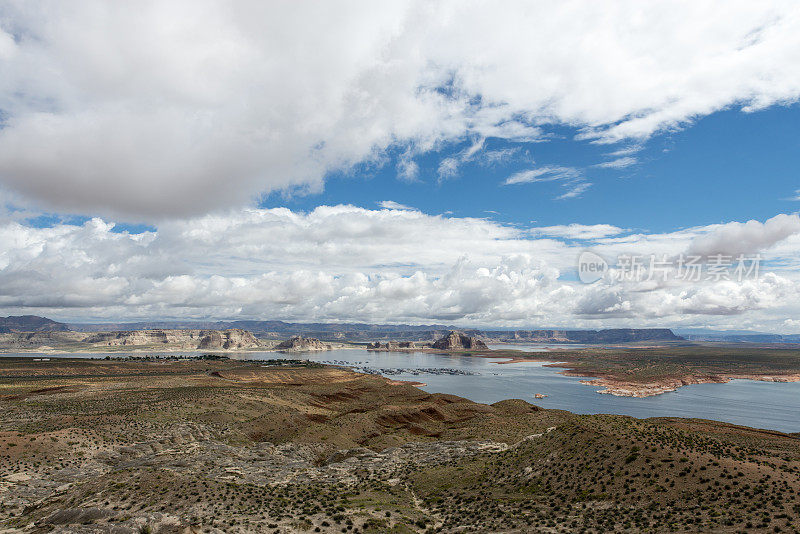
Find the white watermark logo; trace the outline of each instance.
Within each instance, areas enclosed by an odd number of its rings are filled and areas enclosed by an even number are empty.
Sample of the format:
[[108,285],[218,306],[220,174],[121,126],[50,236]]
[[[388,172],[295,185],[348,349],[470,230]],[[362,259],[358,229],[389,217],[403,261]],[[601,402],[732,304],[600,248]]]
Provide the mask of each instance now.
[[594,283],[602,278],[609,269],[608,263],[600,256],[590,251],[585,251],[581,253],[578,262],[578,275],[581,282],[588,284]]
[[672,280],[687,282],[714,281],[736,281],[741,282],[747,279],[755,279],[759,276],[762,259],[760,255],[745,255],[741,254],[736,256],[719,254],[708,256],[680,255],[676,257],[669,257],[665,255],[642,255],[624,254],[618,256],[612,267],[600,256],[590,251],[583,251],[578,260],[578,276],[581,282],[591,284],[605,277],[607,272],[610,280],[620,282],[665,281]]

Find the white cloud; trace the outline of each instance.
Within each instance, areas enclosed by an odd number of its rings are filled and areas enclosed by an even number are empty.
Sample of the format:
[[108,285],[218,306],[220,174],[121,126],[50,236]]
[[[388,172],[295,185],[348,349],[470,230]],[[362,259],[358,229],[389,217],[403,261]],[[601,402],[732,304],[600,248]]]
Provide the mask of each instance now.
[[[192,1],[100,4],[78,0],[71,2],[5,2],[0,33],[0,107],[5,125],[0,132],[0,181],[9,188],[56,210],[154,218],[195,215],[246,204],[259,194],[276,189],[320,190],[326,173],[364,163],[383,163],[389,147],[420,154],[468,139],[498,137],[514,141],[546,139],[554,126],[576,126],[584,139],[602,142],[645,138],[658,131],[675,128],[729,106],[747,111],[796,101],[800,92],[800,13],[795,2],[727,2],[724,7],[708,2],[660,3],[611,2],[511,3],[500,9],[489,3],[438,2],[285,3]],[[417,169],[410,158],[397,169],[401,178],[415,179]]]
[[572,184],[568,185],[569,189],[568,191],[556,197],[556,200],[562,200],[574,198],[578,197],[583,194],[586,190],[590,188],[592,184],[585,182],[578,182],[580,183]]
[[[631,286],[598,284],[590,287],[581,294],[574,311],[578,315],[600,318],[624,318],[648,321],[661,318],[668,318],[675,322],[689,318],[696,321],[698,316],[730,316],[747,314],[752,316],[760,310],[785,306],[800,295],[800,282],[770,272],[757,279],[746,279],[741,281],[723,280],[714,283],[704,282],[676,287],[659,287],[644,291],[639,283]],[[777,320],[781,313],[777,309],[772,329],[784,326]]]
[[735,315],[772,306],[798,298],[798,285],[785,278],[778,276],[773,273],[768,273],[757,280],[733,281],[726,281],[692,291],[681,297],[679,308],[683,313],[692,314],[704,314]]
[[626,157],[621,157],[614,160],[601,163],[595,165],[595,167],[604,168],[608,168],[617,169],[624,168],[628,167],[637,163],[637,158],[629,156],[624,156]]
[[476,155],[483,150],[485,143],[485,138],[478,138],[473,141],[471,145],[454,156],[443,159],[440,163],[438,170],[439,181],[454,178],[459,174],[459,168],[464,164],[474,159]]
[[586,181],[581,170],[572,167],[554,166],[543,166],[537,168],[518,172],[507,178],[502,185],[512,185],[528,183],[547,182],[561,182],[562,186],[568,190],[564,193],[554,198],[557,200],[564,200],[578,197],[589,188],[592,184]]
[[616,226],[606,224],[586,225],[573,223],[568,225],[562,225],[531,228],[531,234],[535,236],[549,236],[569,239],[592,240],[622,234],[625,230]]
[[782,324],[783,327],[787,329],[789,333],[793,333],[800,332],[800,320],[790,319],[786,319]]
[[13,36],[6,32],[0,27],[0,60],[9,60],[16,51],[16,46],[14,42]]
[[640,144],[637,144],[618,149],[608,153],[605,155],[614,157],[629,156],[635,154],[643,150],[644,146]]
[[442,160],[439,165],[438,170],[438,175],[440,181],[452,178],[457,176],[460,163],[459,159],[454,157],[449,157]]
[[514,148],[508,148],[484,151],[481,155],[479,162],[481,165],[488,166],[492,166],[501,164],[515,157],[520,151],[519,146]]
[[399,160],[397,164],[397,174],[399,179],[406,182],[413,182],[417,181],[419,173],[419,166],[412,158],[411,154],[407,152]]
[[[50,228],[33,228],[12,220],[0,221],[0,314],[32,313],[67,320],[273,318],[307,321],[444,322],[469,325],[596,327],[663,325],[761,322],[762,328],[782,330],[786,316],[798,315],[800,278],[795,267],[767,266],[758,280],[654,283],[613,283],[579,284],[571,275],[581,252],[587,247],[610,259],[622,253],[667,254],[687,250],[699,235],[713,235],[719,227],[703,227],[666,234],[634,234],[609,224],[520,228],[485,219],[433,216],[387,201],[376,211],[350,206],[323,206],[305,214],[285,209],[248,209],[162,222],[156,230],[135,234],[114,231],[114,224],[96,218],[81,225],[57,224]],[[780,252],[765,251],[766,260],[782,257],[800,258],[800,241],[784,240]]]
[[389,200],[379,201],[378,204],[381,208],[393,210],[415,210],[415,208],[393,201]]
[[688,251],[690,255],[710,256],[719,254],[731,256],[753,254],[766,250],[793,235],[800,234],[800,217],[796,214],[790,215],[780,214],[762,223],[752,220],[745,223],[734,222],[711,227],[707,233],[694,239]]
[[553,166],[543,166],[538,168],[517,172],[504,181],[504,185],[511,185],[527,183],[558,181],[571,181],[581,179],[582,175],[581,171],[573,167]]

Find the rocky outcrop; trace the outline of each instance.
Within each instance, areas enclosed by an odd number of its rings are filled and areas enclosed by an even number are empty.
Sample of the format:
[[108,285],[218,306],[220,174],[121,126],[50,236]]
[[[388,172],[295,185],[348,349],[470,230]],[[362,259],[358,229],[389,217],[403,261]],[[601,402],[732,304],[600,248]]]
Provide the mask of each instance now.
[[326,344],[315,338],[306,338],[299,336],[295,336],[278,344],[275,348],[279,350],[294,352],[322,351],[327,350],[331,350],[331,346]]
[[178,342],[177,337],[185,337],[194,338],[193,333],[186,332],[176,336],[171,336],[166,330],[147,330],[143,331],[128,331],[106,332],[91,334],[82,341],[89,344],[108,346],[132,346],[141,345],[164,344],[172,342]]
[[82,333],[70,332],[57,332],[37,332],[15,333],[0,333],[0,349],[5,350],[50,348],[58,346],[64,346],[72,348],[81,342],[86,335]]
[[[401,325],[342,323],[287,323],[280,321],[249,321],[213,321],[203,322],[181,321],[153,321],[132,323],[74,324],[67,325],[70,330],[78,332],[91,332],[159,330],[208,329],[212,330],[241,329],[252,332],[262,339],[281,340],[297,335],[306,337],[347,342],[363,342],[414,341],[420,343],[429,343],[445,335],[456,327],[444,325]],[[597,344],[660,341],[679,341],[683,339],[668,329],[650,329],[628,328],[627,329],[585,330],[544,329],[536,330],[490,330],[460,329],[465,335],[478,336],[486,342],[561,343]],[[771,342],[797,342],[800,337],[778,336]],[[758,342],[765,342],[768,338],[759,338]],[[0,333],[3,323],[0,317]]]
[[487,345],[482,341],[474,337],[469,336],[461,332],[455,331],[451,331],[444,337],[436,341],[432,344],[432,348],[442,350],[488,350]]
[[162,345],[166,348],[195,349],[205,350],[212,349],[220,349],[227,350],[256,348],[260,346],[259,341],[249,331],[238,329],[229,329],[227,330],[156,330],[105,332],[101,332],[88,335],[82,342],[96,346],[130,346],[128,347]]
[[198,349],[226,349],[224,350],[251,348],[259,346],[259,342],[250,331],[238,329],[231,329],[227,330],[220,330],[208,331],[200,340]]
[[488,350],[486,344],[478,338],[470,336],[460,331],[450,331],[445,335],[432,343],[421,343],[410,341],[390,341],[383,343],[377,341],[367,344],[367,350],[378,351],[408,351],[430,349],[454,351],[461,350]]
[[229,350],[252,349],[261,347],[261,343],[251,332],[240,329],[212,330],[169,330],[156,329],[152,330],[83,333],[77,332],[59,332],[0,333],[0,350],[22,349],[27,350],[87,350],[117,347],[124,347],[133,350],[141,349],[172,350]]

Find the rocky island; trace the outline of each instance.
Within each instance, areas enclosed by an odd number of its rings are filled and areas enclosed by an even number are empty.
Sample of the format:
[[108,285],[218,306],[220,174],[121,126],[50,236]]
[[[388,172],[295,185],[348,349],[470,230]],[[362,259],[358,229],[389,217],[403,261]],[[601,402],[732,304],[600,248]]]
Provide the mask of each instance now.
[[326,344],[315,338],[305,338],[301,336],[294,336],[294,337],[279,343],[274,348],[277,350],[291,352],[299,352],[322,351],[331,350],[333,346]]
[[481,351],[488,351],[489,349],[485,343],[476,337],[471,336],[459,331],[450,331],[447,334],[431,343],[423,343],[407,341],[390,341],[383,343],[377,341],[372,343],[367,344],[367,349],[375,351],[396,351],[400,352],[405,351],[425,350],[444,351],[466,351],[470,350]]
[[486,344],[478,338],[470,336],[458,331],[451,331],[444,337],[434,342],[431,346],[433,349],[453,351],[470,350],[489,350]]

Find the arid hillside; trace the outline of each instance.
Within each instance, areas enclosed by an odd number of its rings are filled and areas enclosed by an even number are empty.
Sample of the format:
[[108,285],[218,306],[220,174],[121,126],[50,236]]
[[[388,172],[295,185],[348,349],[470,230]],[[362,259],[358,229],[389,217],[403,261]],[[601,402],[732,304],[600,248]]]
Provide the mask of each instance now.
[[620,416],[584,416],[542,409],[517,399],[484,406],[452,395],[428,394],[408,384],[299,361],[239,362],[228,360],[119,361],[53,359],[47,363],[6,357],[0,361],[0,524],[10,532],[431,532],[673,532],[794,532],[800,524],[800,440],[793,436],[706,421],[674,419],[639,420]]

